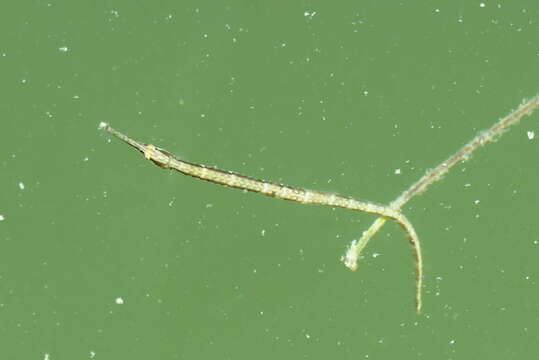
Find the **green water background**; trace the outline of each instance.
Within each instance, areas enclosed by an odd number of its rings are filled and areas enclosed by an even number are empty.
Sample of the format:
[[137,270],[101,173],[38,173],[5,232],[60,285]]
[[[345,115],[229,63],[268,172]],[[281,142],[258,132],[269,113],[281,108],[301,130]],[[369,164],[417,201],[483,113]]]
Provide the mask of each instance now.
[[183,158],[269,180],[387,203],[425,172],[539,90],[539,3],[535,1],[422,1],[406,2],[354,1],[224,1],[3,1],[1,5],[0,111],[0,356],[5,359],[518,359],[533,359],[539,351],[538,139],[529,139],[528,132],[539,134],[539,114],[528,117],[498,141],[479,151],[404,209],[422,240],[425,259],[424,313],[416,316],[413,306],[413,265],[408,244],[399,227],[389,224],[370,243],[358,271],[350,273],[339,260],[349,242],[360,235],[376,217],[367,214],[287,202],[222,187],[158,169],[127,146],[96,129],[102,120],[135,138],[161,146]]

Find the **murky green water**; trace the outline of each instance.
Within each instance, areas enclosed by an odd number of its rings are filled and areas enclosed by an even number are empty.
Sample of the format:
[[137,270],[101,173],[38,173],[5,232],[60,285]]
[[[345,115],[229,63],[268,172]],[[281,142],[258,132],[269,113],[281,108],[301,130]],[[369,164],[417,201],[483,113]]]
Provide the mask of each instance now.
[[421,175],[526,98],[538,93],[539,60],[537,47],[539,6],[534,0],[515,3],[476,2],[385,4],[375,1],[272,3],[255,1],[199,2],[78,1],[7,2],[2,7],[0,62],[2,98],[0,162],[0,352],[5,359],[373,359],[527,359],[537,353],[539,248],[537,216],[539,168],[537,164],[539,125],[537,113],[493,144],[485,147],[422,196],[408,203],[405,212],[422,238],[425,260],[424,314],[416,316],[413,305],[413,261],[402,230],[389,224],[372,241],[357,272],[349,272],[339,260],[349,242],[367,228],[375,217],[343,210],[297,204],[221,187],[159,169],[130,148],[96,129],[103,120],[139,140],[156,144],[188,160],[279,182],[387,203]]

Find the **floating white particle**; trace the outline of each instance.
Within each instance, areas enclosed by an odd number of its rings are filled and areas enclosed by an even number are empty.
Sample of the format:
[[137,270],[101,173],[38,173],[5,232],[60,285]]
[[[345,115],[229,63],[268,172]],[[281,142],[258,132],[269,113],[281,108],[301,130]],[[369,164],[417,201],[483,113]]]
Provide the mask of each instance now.
[[19,183],[18,185],[21,190],[24,190],[25,188],[25,187],[24,183],[20,182]]
[[363,95],[366,96],[369,94],[369,91],[365,90],[364,92],[363,90]]
[[261,232],[261,236],[265,236],[266,230],[263,229]]
[[528,139],[532,140],[533,139],[535,138],[535,132],[533,131],[527,131],[527,135]]
[[99,129],[103,129],[107,127],[108,125],[108,123],[104,122],[100,122],[98,128]]
[[96,353],[94,351],[90,351],[90,357],[91,359],[95,358]]
[[115,303],[120,305],[123,304],[124,304],[124,299],[120,297],[119,297],[115,299]]
[[487,5],[483,2],[482,2],[478,5],[483,8]]
[[5,219],[6,218],[2,215],[0,215],[0,221],[4,221]]
[[475,199],[474,204],[476,204],[476,205],[480,203],[480,200],[476,200]]
[[61,52],[66,52],[68,51],[68,47],[66,46],[61,46],[63,47],[59,47],[58,50]]
[[456,341],[453,339],[452,338],[449,342],[449,344],[453,345],[453,343],[454,345]]
[[47,352],[46,354],[45,352],[44,357],[43,359],[46,360],[50,360],[50,356]]
[[394,174],[399,175],[401,174],[401,169],[399,168],[395,170],[394,173]]
[[374,258],[376,258],[380,256],[382,254],[378,253],[373,253],[372,256]]

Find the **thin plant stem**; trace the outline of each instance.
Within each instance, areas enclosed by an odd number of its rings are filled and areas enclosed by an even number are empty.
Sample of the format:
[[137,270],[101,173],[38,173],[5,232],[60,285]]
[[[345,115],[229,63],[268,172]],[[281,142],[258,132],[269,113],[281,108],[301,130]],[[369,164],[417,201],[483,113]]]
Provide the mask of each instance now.
[[512,126],[518,123],[521,118],[525,115],[530,115],[539,105],[539,95],[529,100],[524,102],[514,111],[494,124],[492,127],[479,133],[469,142],[462,147],[454,154],[434,168],[427,171],[425,175],[407,189],[395,200],[389,205],[394,209],[399,209],[412,198],[420,194],[426,190],[428,186],[442,178],[449,170],[452,167],[459,162],[469,159],[474,151],[499,137]]
[[[499,137],[513,125],[517,124],[524,115],[531,115],[539,106],[539,94],[531,99],[523,101],[519,107],[503,118],[498,121],[490,128],[481,132],[477,135],[469,142],[462,147],[454,154],[434,168],[429,170],[416,182],[407,189],[389,205],[393,210],[400,213],[401,207],[414,197],[424,192],[429,185],[443,178],[449,169],[461,161],[468,160],[474,151]],[[362,251],[368,243],[371,238],[381,229],[385,222],[384,217],[379,217],[374,222],[362,235],[359,241],[354,240],[349,247],[343,259],[344,264],[353,271],[358,268],[357,262],[360,257]],[[416,282],[416,305],[417,299],[421,299],[421,277]],[[423,274],[421,258],[416,256],[416,265],[420,270],[415,273]],[[416,238],[417,243],[419,248],[419,240]],[[416,255],[422,252],[415,251]],[[421,306],[417,307],[419,313]]]

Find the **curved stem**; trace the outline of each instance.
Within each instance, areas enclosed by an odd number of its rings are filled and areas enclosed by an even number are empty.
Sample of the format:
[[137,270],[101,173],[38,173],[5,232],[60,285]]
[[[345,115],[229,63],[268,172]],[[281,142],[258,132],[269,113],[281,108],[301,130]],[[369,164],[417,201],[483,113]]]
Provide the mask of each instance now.
[[[394,217],[394,219],[405,231],[414,249],[416,268],[416,308],[419,313],[421,307],[421,294],[423,266],[422,261],[419,239],[413,227],[400,211],[403,205],[413,198],[426,190],[429,185],[439,180],[455,165],[459,162],[469,159],[474,151],[488,143],[493,141],[512,126],[518,123],[521,118],[525,115],[529,115],[539,107],[539,94],[529,100],[523,102],[518,108],[499,120],[492,126],[488,129],[479,133],[469,142],[464,145],[454,154],[434,168],[429,170],[419,180],[414,183],[392,202],[390,203],[389,208],[401,216],[400,220]],[[346,254],[343,258],[345,265],[354,271],[357,267],[357,262],[362,251],[374,234],[378,232],[385,223],[385,217],[381,216],[375,220],[368,230],[363,233],[359,241],[353,241]]]

